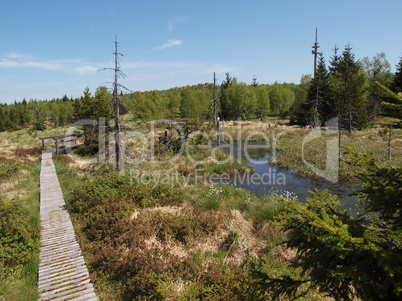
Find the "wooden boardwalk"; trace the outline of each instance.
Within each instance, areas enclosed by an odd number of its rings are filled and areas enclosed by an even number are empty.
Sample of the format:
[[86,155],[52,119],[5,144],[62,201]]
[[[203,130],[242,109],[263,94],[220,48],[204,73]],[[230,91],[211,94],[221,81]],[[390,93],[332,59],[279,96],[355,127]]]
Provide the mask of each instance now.
[[88,271],[78,243],[76,239],[74,231],[64,200],[53,162],[51,152],[44,152],[42,155],[42,162],[40,178],[40,188],[41,192],[40,199],[41,235],[39,276],[38,285],[40,296],[39,300],[43,301],[52,300],[77,300],[88,301],[99,300],[94,291],[93,286],[90,280]]

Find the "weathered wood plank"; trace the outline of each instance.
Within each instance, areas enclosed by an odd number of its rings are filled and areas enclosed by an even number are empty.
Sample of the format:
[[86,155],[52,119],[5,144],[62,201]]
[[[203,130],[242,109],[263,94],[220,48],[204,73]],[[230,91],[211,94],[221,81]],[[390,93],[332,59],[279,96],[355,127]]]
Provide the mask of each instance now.
[[41,301],[48,300],[99,300],[94,291],[84,259],[75,235],[72,223],[68,214],[52,158],[52,153],[48,152],[43,152],[42,157],[42,163],[40,179],[40,186],[41,194],[40,198],[41,232],[40,261],[38,287]]

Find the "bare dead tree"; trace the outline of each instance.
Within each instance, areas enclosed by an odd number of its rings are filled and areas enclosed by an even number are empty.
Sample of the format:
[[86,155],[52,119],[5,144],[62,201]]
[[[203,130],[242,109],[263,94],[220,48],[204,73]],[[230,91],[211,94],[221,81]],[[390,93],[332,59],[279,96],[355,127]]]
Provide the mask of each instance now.
[[214,124],[216,128],[217,138],[217,142],[219,146],[221,141],[220,132],[220,126],[218,114],[218,106],[219,106],[217,98],[217,93],[216,76],[214,71],[213,78],[213,93],[211,109],[212,109],[212,117]]
[[121,135],[120,112],[121,100],[119,94],[119,88],[122,88],[126,90],[131,91],[119,83],[119,77],[126,78],[128,77],[120,70],[120,59],[118,59],[124,55],[118,51],[118,47],[119,43],[117,41],[117,34],[114,42],[115,46],[114,57],[115,57],[114,62],[114,68],[105,68],[100,70],[110,70],[114,71],[113,94],[114,122],[115,120],[115,150],[116,164],[115,168],[118,172],[122,171],[123,165],[123,151],[121,143]]
[[320,100],[320,81],[318,81],[316,92],[316,97],[313,104],[314,111],[313,120],[313,128],[316,128],[320,126],[319,114]]
[[118,83],[119,73],[120,71],[119,56],[124,56],[118,52],[118,46],[117,37],[116,35],[115,44],[115,50],[114,54],[115,58],[115,66],[114,71],[115,75],[114,80],[113,97],[114,109],[115,131],[115,141],[116,163],[116,169],[119,173],[122,168],[121,140],[120,137],[121,132],[120,121],[120,115],[119,111],[120,105],[120,99],[118,91],[119,84]]
[[213,122],[215,125],[217,124],[218,108],[217,92],[216,79],[215,73],[214,71],[213,78],[213,91],[211,109],[211,113],[213,121]]
[[389,129],[388,146],[388,161],[390,161],[391,163],[392,157],[392,124],[389,125]]

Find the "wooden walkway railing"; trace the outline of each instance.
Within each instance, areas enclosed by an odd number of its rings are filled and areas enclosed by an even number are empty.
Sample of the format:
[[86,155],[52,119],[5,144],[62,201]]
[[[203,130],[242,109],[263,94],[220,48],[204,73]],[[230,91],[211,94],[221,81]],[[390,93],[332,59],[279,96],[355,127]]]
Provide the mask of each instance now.
[[76,143],[78,138],[84,135],[85,134],[80,133],[78,134],[60,135],[44,137],[39,137],[39,139],[41,139],[43,148],[47,145],[55,145],[56,147],[56,154],[59,154],[61,145],[69,142],[73,142]]
[[41,193],[40,198],[41,234],[39,276],[38,285],[40,296],[40,301],[57,300],[75,300],[90,301],[99,300],[94,291],[84,259],[81,252],[80,247],[76,239],[72,223],[68,214],[53,162],[51,152],[44,152],[42,155],[42,162],[40,178],[40,189]]

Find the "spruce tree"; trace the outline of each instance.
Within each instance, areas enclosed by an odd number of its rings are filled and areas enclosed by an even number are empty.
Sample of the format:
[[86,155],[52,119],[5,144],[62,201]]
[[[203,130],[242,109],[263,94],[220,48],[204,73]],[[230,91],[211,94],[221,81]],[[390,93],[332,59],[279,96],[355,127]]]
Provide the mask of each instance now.
[[221,113],[223,118],[226,119],[230,119],[231,117],[231,110],[232,105],[231,100],[228,95],[228,91],[229,87],[238,82],[236,78],[232,78],[229,73],[226,73],[226,77],[224,81],[222,83],[219,91],[220,93],[219,98],[219,102],[221,105]]
[[391,86],[391,90],[396,93],[398,93],[402,92],[402,57],[401,57],[399,62],[397,66],[396,64],[396,70]]
[[355,59],[354,55],[351,51],[352,49],[348,44],[342,53],[338,63],[333,71],[333,78],[332,87],[335,93],[332,95],[337,99],[331,99],[338,103],[339,117],[343,128],[347,129],[348,133],[351,134],[353,130],[358,130],[366,127],[369,119],[367,109],[366,88],[366,78],[361,63]]
[[336,69],[339,63],[340,57],[338,54],[339,47],[338,49],[336,45],[335,44],[333,51],[334,51],[334,55],[331,57],[331,61],[329,67],[329,71],[331,75],[334,75],[336,71]]
[[304,114],[306,117],[308,123],[314,127],[319,127],[323,123],[330,118],[332,113],[332,109],[331,105],[329,101],[329,89],[330,91],[329,75],[323,57],[321,53],[319,60],[316,71],[315,76],[312,80],[309,87],[307,101],[304,106],[305,110]]
[[296,199],[290,200],[282,198],[286,209],[279,215],[277,226],[288,234],[284,244],[298,253],[289,266],[281,266],[281,269],[271,269],[274,263],[267,257],[253,269],[257,289],[262,297],[266,291],[273,293],[274,297],[289,296],[286,300],[294,300],[310,291],[318,290],[337,300],[362,300],[366,301],[389,300],[401,300],[402,296],[402,205],[400,201],[402,197],[402,169],[388,166],[379,166],[369,156],[352,153],[351,163],[358,165],[361,169],[359,176],[362,181],[362,189],[358,193],[362,211],[357,218],[343,207],[336,195],[329,194],[327,190],[321,191],[316,190],[304,203]]
[[258,84],[256,76],[254,74],[254,77],[252,79],[251,86],[256,87],[258,86]]
[[[93,98],[90,91],[88,87],[84,91],[84,96],[79,100],[74,103],[74,116],[76,120],[83,120],[85,119],[94,121],[95,123],[99,122],[99,118],[104,118],[107,120],[113,117],[113,113],[111,99],[111,94],[108,92],[106,87],[99,87],[96,92]],[[83,128],[85,136],[85,144],[98,144],[98,126],[85,125]]]
[[300,82],[300,83],[295,90],[295,101],[292,106],[290,112],[290,122],[293,124],[305,125],[307,124],[305,116],[305,111],[303,107],[306,103],[308,98],[307,97],[309,87],[312,80],[312,78],[310,74],[306,75],[302,75]]

